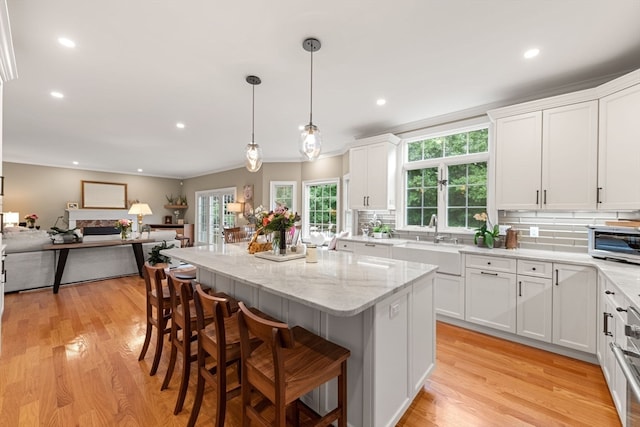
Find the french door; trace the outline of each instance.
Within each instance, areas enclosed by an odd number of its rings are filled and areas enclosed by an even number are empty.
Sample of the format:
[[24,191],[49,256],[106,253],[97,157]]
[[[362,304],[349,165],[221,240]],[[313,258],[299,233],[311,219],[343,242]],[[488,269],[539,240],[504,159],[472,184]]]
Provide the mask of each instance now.
[[201,245],[213,244],[219,242],[222,237],[222,232],[225,227],[232,227],[235,223],[235,214],[227,211],[227,204],[235,201],[236,195],[236,188],[225,188],[223,189],[200,191],[196,192],[197,209],[196,216],[196,244]]

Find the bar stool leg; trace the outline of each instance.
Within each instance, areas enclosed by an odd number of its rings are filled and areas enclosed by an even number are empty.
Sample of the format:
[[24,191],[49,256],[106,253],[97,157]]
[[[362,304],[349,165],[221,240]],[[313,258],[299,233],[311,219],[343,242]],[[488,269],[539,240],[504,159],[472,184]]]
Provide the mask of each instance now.
[[138,361],[142,361],[147,353],[151,338],[152,330],[152,325],[149,320],[151,316],[150,310],[151,311],[153,310],[152,309],[148,304],[147,309],[147,314],[146,331],[144,343],[140,354],[139,357]]
[[338,378],[338,405],[340,405],[341,410],[340,417],[338,421],[338,427],[347,427],[347,361],[343,361],[341,365],[341,373]]
[[163,343],[164,331],[166,328],[167,321],[162,312],[162,310],[158,310],[158,322],[156,346],[154,358],[151,369],[150,374],[152,376],[156,374],[159,364],[163,348]]

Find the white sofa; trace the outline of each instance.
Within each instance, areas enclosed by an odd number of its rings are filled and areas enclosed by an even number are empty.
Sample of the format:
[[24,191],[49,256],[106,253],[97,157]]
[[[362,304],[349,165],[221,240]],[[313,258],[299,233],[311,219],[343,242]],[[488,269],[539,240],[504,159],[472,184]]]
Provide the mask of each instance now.
[[[3,241],[5,245],[5,268],[6,274],[5,293],[52,286],[54,280],[58,251],[42,249],[43,245],[52,243],[48,233],[42,230],[16,229],[4,232]],[[69,253],[61,284],[65,284],[138,274],[137,266],[131,245],[73,249]],[[180,247],[180,241],[175,240],[175,231],[154,231],[148,236],[146,232],[142,238],[154,238],[155,242],[143,244],[143,252],[146,260],[152,247],[165,240],[176,247]],[[115,240],[120,239],[118,234],[110,235],[88,236],[82,237],[85,242],[101,240]]]

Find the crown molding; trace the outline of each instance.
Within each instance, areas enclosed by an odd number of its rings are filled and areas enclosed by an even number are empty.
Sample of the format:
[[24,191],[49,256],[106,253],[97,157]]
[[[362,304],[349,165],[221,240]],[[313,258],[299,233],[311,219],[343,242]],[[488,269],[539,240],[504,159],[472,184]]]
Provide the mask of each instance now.
[[0,0],[0,79],[4,82],[18,78],[11,33],[8,10],[6,0]]

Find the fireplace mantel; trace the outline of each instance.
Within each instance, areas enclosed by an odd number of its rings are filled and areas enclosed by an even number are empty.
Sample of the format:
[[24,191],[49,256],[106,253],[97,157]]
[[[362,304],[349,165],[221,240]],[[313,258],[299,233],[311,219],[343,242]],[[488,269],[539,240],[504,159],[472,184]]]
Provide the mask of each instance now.
[[119,219],[126,218],[132,220],[135,225],[136,223],[136,215],[128,214],[128,209],[66,209],[65,212],[66,219],[68,222],[68,226],[70,229],[76,227],[78,221],[108,221],[112,220],[115,223]]

